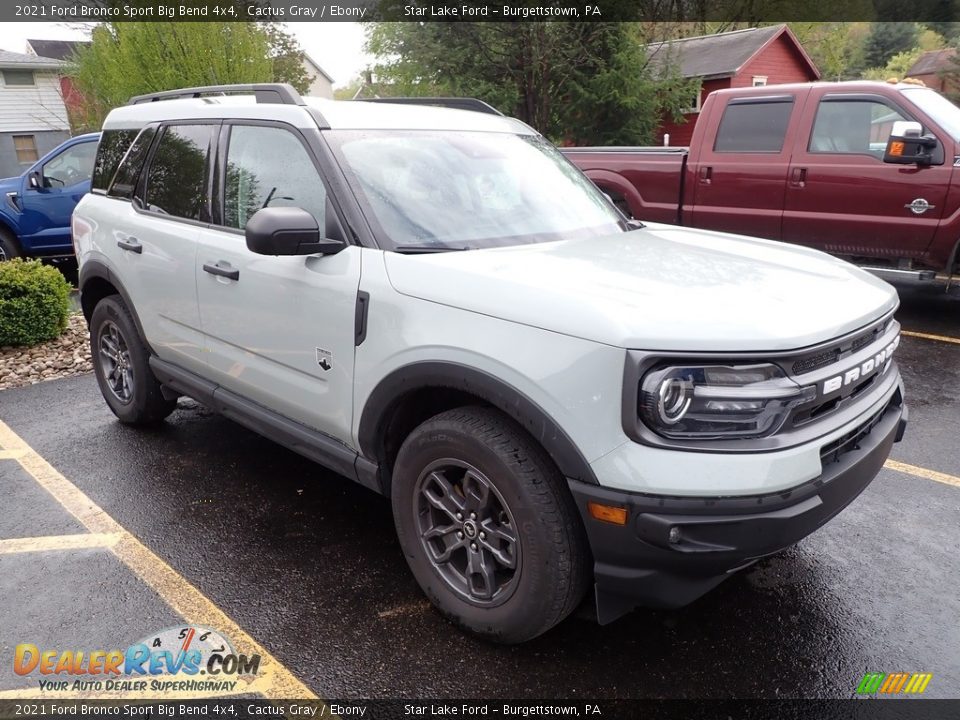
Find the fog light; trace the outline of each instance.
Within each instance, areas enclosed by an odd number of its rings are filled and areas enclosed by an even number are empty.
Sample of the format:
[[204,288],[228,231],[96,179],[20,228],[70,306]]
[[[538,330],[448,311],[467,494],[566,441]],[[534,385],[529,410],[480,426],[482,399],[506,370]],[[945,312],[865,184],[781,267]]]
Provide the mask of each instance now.
[[678,526],[674,526],[670,528],[668,538],[669,542],[672,544],[678,543],[680,540],[680,530]]
[[588,509],[590,514],[594,519],[618,525],[625,525],[627,521],[627,511],[625,508],[605,505],[591,501],[588,504]]

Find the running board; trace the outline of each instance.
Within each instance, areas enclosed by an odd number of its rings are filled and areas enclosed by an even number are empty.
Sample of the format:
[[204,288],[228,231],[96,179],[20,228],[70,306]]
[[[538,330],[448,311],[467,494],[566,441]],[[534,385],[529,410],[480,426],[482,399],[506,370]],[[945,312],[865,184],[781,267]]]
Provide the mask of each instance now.
[[873,267],[861,266],[861,268],[873,274],[882,279],[890,281],[895,281],[912,280],[918,282],[934,282],[937,273],[933,270],[905,270],[882,267]]

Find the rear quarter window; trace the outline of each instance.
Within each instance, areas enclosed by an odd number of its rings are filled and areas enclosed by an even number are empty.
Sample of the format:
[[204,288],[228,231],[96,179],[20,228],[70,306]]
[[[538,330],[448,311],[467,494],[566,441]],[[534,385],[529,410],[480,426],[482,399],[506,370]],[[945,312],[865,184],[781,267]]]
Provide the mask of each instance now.
[[779,153],[782,149],[793,106],[792,99],[780,101],[732,102],[725,108],[718,130],[714,146],[714,152],[745,153]]
[[101,136],[94,165],[92,177],[92,190],[96,192],[105,193],[114,177],[122,159],[138,134],[139,129],[124,129],[120,130],[104,130]]
[[139,134],[122,161],[107,192],[108,196],[124,199],[130,199],[133,195],[144,163],[149,149],[156,134],[156,127],[147,127]]

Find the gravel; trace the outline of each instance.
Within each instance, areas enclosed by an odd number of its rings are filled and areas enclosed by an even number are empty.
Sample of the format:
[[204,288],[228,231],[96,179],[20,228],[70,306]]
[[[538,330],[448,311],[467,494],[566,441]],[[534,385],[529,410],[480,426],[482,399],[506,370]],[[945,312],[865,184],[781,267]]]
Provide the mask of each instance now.
[[82,314],[76,313],[70,316],[67,330],[57,339],[30,347],[0,347],[0,390],[38,383],[42,381],[73,376],[92,372],[87,325]]

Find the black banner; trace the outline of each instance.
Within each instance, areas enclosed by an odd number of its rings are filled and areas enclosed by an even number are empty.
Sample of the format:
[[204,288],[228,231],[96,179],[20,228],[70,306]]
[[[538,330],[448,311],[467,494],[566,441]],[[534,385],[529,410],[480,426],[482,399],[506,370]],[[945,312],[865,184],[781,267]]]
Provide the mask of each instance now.
[[947,22],[960,20],[960,0],[714,0],[710,2],[699,0],[474,0],[344,0],[337,2],[322,0],[5,0],[0,5],[0,22],[193,21],[286,21],[329,22],[333,21],[476,22],[572,21],[581,22],[652,22],[717,21],[746,23],[792,21],[894,21]]
[[267,718],[361,718],[365,720],[391,720],[403,718],[430,718],[434,720],[508,718],[588,718],[612,720],[960,720],[960,700],[885,699],[845,700],[549,700],[330,700],[324,701],[247,699],[240,697],[204,700],[139,701],[135,700],[0,700],[0,720],[31,718],[151,718],[216,718],[234,720],[263,720]]

